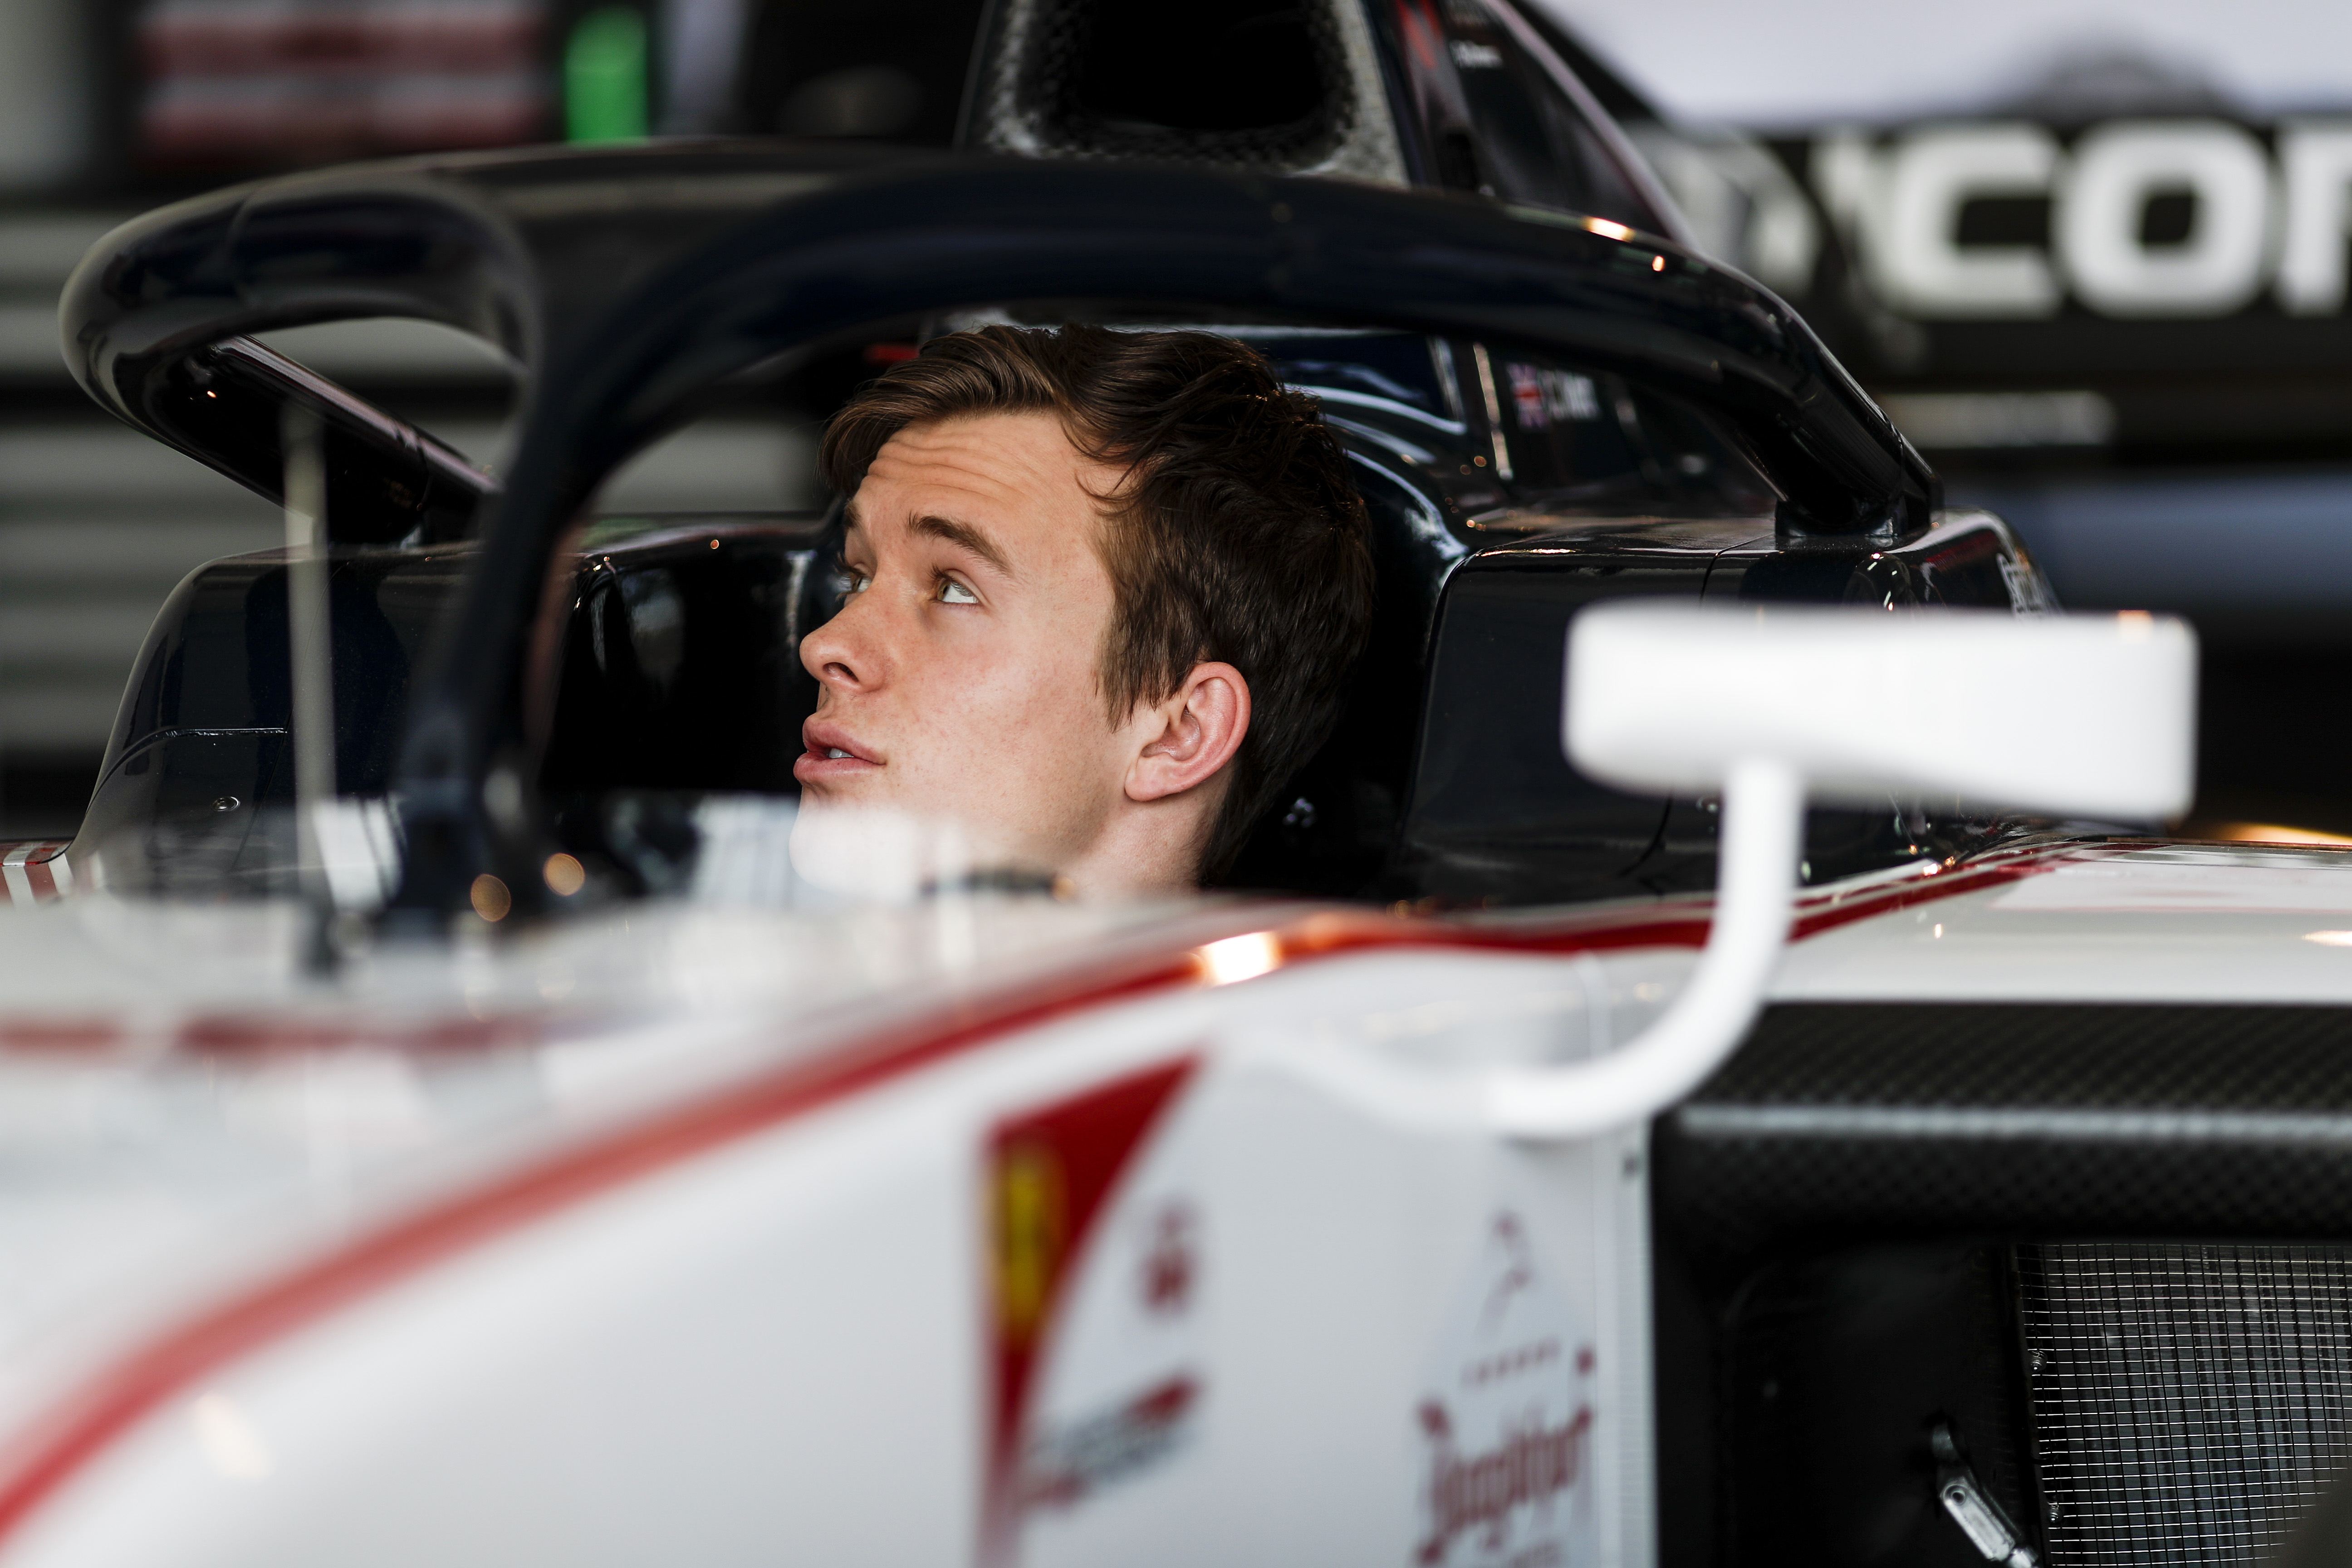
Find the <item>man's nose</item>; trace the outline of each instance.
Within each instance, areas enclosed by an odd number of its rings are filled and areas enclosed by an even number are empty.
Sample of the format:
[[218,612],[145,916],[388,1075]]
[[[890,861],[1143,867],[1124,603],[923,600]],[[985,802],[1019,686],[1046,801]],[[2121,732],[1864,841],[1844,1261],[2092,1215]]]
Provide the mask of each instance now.
[[881,661],[871,626],[866,624],[873,618],[866,607],[866,595],[851,595],[835,616],[803,637],[799,652],[803,668],[823,685],[853,690],[875,685]]

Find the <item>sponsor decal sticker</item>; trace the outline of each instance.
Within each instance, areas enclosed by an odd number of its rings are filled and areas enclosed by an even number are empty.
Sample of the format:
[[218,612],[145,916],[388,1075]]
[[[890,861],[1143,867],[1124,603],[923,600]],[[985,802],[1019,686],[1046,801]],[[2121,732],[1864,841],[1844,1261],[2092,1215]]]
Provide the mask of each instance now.
[[1158,1464],[1189,1438],[1202,1400],[1197,1327],[1201,1221],[1181,1150],[1152,1137],[1198,1063],[1190,1057],[1112,1081],[1000,1124],[986,1151],[991,1235],[989,1301],[995,1377],[985,1561],[1003,1563],[1015,1556],[1025,1520],[1068,1510]]
[[1477,1262],[1459,1289],[1413,1419],[1424,1465],[1421,1533],[1412,1561],[1419,1568],[1559,1568],[1591,1561],[1594,1552],[1591,1461],[1595,1422],[1593,1345],[1536,1263],[1525,1221],[1508,1210],[1492,1219]]
[[1110,1409],[1055,1426],[1031,1441],[1023,1455],[1019,1500],[1023,1510],[1069,1506],[1164,1458],[1187,1435],[1188,1420],[1198,1400],[1200,1383],[1194,1376],[1180,1373]]
[[1023,1510],[1069,1506],[1169,1457],[1189,1436],[1201,1393],[1195,1307],[1200,1225],[1195,1203],[1167,1187],[1173,1173],[1164,1147],[1132,1174],[1080,1283],[1072,1289],[1045,1375],[1037,1379],[1016,1489]]

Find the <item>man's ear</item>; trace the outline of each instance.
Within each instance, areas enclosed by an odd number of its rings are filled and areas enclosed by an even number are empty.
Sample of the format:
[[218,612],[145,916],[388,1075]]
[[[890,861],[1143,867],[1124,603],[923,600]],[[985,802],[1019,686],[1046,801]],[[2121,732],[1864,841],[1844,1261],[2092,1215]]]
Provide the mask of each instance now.
[[1218,661],[1196,665],[1177,690],[1162,701],[1136,712],[1136,724],[1144,741],[1128,773],[1124,791],[1131,801],[1149,802],[1180,795],[1210,781],[1234,758],[1248,731],[1252,702],[1246,681],[1234,666]]

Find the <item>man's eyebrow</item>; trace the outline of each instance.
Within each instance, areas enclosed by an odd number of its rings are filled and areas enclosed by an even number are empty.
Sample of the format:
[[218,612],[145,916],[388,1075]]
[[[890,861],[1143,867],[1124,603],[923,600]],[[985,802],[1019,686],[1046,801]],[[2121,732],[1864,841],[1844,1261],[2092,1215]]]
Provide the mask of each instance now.
[[970,525],[950,519],[927,515],[915,520],[910,527],[917,534],[926,534],[966,550],[1008,577],[1017,576],[1005,555],[984,533]]

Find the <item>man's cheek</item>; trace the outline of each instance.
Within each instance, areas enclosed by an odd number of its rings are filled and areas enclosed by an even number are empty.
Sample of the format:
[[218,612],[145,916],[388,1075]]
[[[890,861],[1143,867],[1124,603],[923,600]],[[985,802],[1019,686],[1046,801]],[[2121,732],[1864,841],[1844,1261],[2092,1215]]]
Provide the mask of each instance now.
[[993,806],[1009,778],[1018,776],[1025,760],[1032,765],[1051,747],[1041,747],[1031,730],[1034,716],[1014,692],[994,680],[969,679],[947,683],[910,712],[901,784],[932,808],[962,816],[977,805]]
[[969,743],[1000,746],[1053,742],[1065,729],[1062,712],[1069,700],[1067,674],[1057,664],[1013,657],[983,645],[966,649],[964,658],[948,661],[932,693],[920,706],[923,716],[941,720],[945,728],[967,738]]
[[1024,679],[1000,679],[968,693],[952,736],[942,736],[941,761],[950,763],[953,777],[943,782],[963,798],[961,803],[998,821],[1032,827],[1073,811],[1087,812],[1099,784],[1092,775],[1100,770],[1104,725],[1088,721],[1090,691],[1072,692],[1061,672],[1031,672]]

